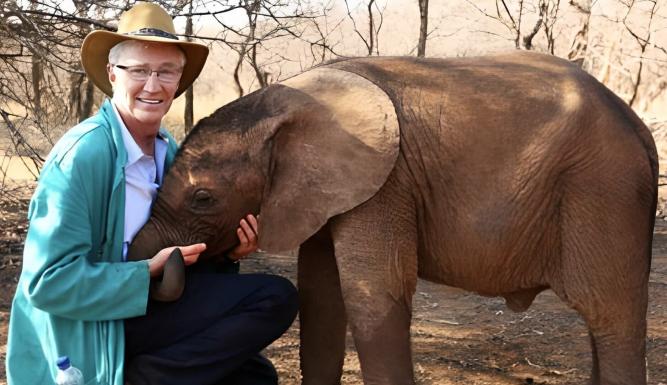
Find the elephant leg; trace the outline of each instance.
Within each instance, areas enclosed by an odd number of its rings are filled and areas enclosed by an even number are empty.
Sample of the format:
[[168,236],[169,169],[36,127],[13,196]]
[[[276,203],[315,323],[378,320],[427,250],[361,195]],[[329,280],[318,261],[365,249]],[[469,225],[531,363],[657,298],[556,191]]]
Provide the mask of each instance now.
[[299,252],[298,271],[298,284],[300,307],[300,335],[301,339],[300,350],[301,368],[303,384],[331,385],[340,383],[345,352],[346,320],[345,311],[342,298],[338,271],[334,257],[333,246],[328,226],[326,226],[301,245]]
[[382,191],[362,205],[332,220],[332,233],[339,270],[344,301],[350,327],[359,356],[364,384],[401,385],[414,384],[414,380],[410,341],[411,301],[416,288],[417,274],[417,241],[414,210],[410,210],[408,200]]
[[[607,321],[587,319],[591,336],[591,342],[593,346],[593,372],[590,381],[595,385],[629,385],[633,384],[646,385],[645,337],[646,331],[646,323],[629,312],[624,313],[618,312],[617,316],[624,319],[620,322],[614,322],[614,326]],[[632,310],[640,310],[635,308]]]
[[568,210],[572,198],[564,200],[561,271],[551,286],[559,296],[582,315],[588,326],[591,338],[593,361],[592,383],[596,385],[646,385],[646,379],[646,314],[648,299],[648,282],[650,263],[652,225],[649,213],[650,209],[633,206],[626,201],[604,200],[605,195],[581,197],[576,206],[579,210]]
[[[564,301],[568,303],[580,313],[586,322],[589,329],[592,357],[592,364],[591,385],[646,385],[645,339],[646,335],[646,294],[628,288],[629,293],[605,292],[609,287],[596,290],[592,289],[586,297],[574,294],[570,291],[564,295],[555,290]],[[571,278],[585,282],[585,278],[580,276]]]
[[589,330],[589,337],[591,346],[592,358],[592,373],[590,381],[591,385],[600,385],[599,373],[600,373],[598,356],[595,341],[593,334]]
[[589,329],[592,352],[592,367],[591,384],[596,385],[646,385],[645,343],[646,333],[646,314],[647,296],[646,285],[640,280],[633,284],[621,288],[612,285],[611,279],[605,284],[596,285],[595,278],[579,274],[568,278],[573,285],[580,285],[588,280],[591,286],[583,293],[578,290],[566,290],[566,294],[561,297],[578,311],[584,318]]

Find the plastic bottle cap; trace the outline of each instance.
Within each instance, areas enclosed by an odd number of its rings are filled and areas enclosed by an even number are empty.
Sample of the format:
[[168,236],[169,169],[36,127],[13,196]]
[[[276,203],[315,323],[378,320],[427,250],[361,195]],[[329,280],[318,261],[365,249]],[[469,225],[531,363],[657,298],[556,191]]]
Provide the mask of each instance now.
[[56,362],[59,369],[64,370],[68,369],[71,366],[69,357],[67,356],[61,356],[63,357],[59,357]]

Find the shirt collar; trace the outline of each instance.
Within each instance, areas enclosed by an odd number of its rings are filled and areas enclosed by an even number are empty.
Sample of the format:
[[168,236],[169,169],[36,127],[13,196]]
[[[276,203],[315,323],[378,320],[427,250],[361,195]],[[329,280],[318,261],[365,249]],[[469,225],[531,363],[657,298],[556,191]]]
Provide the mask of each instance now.
[[[128,156],[126,165],[129,166],[135,163],[145,155],[132,136],[121,117],[116,106],[112,100],[111,104],[120,127],[125,148]],[[156,139],[160,139],[166,143],[167,140],[159,130]]]

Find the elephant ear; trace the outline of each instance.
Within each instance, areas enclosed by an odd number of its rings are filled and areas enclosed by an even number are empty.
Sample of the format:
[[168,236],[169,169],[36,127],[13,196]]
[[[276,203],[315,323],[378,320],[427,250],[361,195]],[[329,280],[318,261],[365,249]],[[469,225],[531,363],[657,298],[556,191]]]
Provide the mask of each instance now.
[[273,137],[271,167],[261,206],[259,248],[269,252],[293,250],[315,233],[333,216],[348,211],[372,197],[385,182],[395,164],[399,149],[399,126],[394,105],[386,93],[373,83],[360,76],[346,71],[324,67],[311,70],[281,83],[291,92],[284,93],[289,100],[282,100],[289,105],[292,101],[288,95],[300,94],[293,99],[295,107]]

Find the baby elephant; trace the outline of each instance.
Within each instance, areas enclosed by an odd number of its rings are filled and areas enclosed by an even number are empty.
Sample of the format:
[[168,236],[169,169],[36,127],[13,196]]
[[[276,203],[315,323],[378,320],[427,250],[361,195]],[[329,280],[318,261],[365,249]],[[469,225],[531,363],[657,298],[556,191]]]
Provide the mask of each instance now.
[[453,59],[381,58],[345,59],[331,62],[232,102],[200,121],[184,142],[158,196],[151,219],[137,237],[130,252],[134,257],[149,255],[168,245],[207,242],[209,255],[218,255],[235,245],[237,220],[248,213],[261,213],[259,247],[272,253],[299,247],[299,275],[302,371],[304,384],[339,384],[347,323],[353,335],[366,384],[414,384],[410,339],[411,303],[418,277],[491,296],[503,296],[512,310],[526,310],[539,292],[549,288],[585,318],[593,344],[593,384],[646,385],[645,350],[647,293],[658,176],[656,148],[647,127],[618,97],[582,70],[558,58],[526,51],[497,56]]

